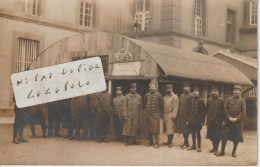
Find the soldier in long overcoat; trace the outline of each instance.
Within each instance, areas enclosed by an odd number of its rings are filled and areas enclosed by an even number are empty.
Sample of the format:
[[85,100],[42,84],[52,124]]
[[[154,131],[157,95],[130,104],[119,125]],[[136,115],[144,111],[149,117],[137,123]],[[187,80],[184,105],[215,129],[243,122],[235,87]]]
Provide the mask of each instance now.
[[175,124],[178,112],[179,106],[179,101],[178,96],[173,93],[173,91],[172,84],[167,84],[166,87],[166,93],[167,93],[164,97],[164,114],[163,118],[164,124],[164,131],[166,132],[168,139],[169,140],[165,143],[162,144],[167,145],[168,145],[169,148],[173,147],[172,142],[175,130]]
[[[82,140],[80,139],[86,140],[87,138],[87,119],[88,105],[90,105],[90,102],[87,97],[89,96],[87,95],[82,96],[76,97],[71,100],[71,105],[70,109],[71,109],[74,121],[75,135],[76,140]],[[81,137],[80,134],[81,124],[83,128],[83,133]]]
[[221,152],[216,155],[220,156],[224,156],[225,154],[225,148],[227,140],[233,141],[233,148],[232,155],[233,157],[237,157],[236,150],[239,142],[243,142],[243,118],[246,114],[246,105],[245,100],[240,97],[241,91],[241,86],[239,85],[234,85],[233,96],[227,99],[224,106],[225,117],[223,125],[223,129],[222,131],[223,133],[222,144]]
[[41,105],[37,105],[30,107],[30,116],[29,121],[30,127],[32,134],[32,138],[35,138],[36,137],[35,130],[35,124],[38,124],[35,122],[39,122],[40,125],[42,130],[42,136],[43,138],[47,138],[46,133],[45,119],[44,112],[47,108],[47,105],[45,104],[39,104]]
[[184,140],[184,142],[182,146],[181,144],[181,148],[184,149],[189,147],[188,138],[189,134],[187,128],[187,114],[190,106],[189,105],[189,101],[192,97],[193,96],[191,92],[190,91],[190,83],[186,83],[188,82],[184,83],[184,88],[183,86],[184,93],[180,96],[179,101],[179,110],[178,114],[177,119],[176,133],[178,133],[183,134]]
[[73,118],[72,111],[70,106],[71,104],[71,100],[73,99],[63,99],[65,100],[61,100],[61,107],[62,115],[64,119],[65,126],[67,129],[68,134],[64,137],[67,138],[72,141],[73,137]]
[[110,129],[110,118],[112,117],[113,111],[113,107],[112,98],[110,94],[106,91],[102,91],[104,92],[98,93],[96,95],[97,104],[96,108],[94,126],[98,144],[99,143],[103,141],[106,142],[110,142],[110,139],[107,137],[109,129]]
[[124,105],[123,106],[123,111],[124,109],[123,115],[125,119],[124,121],[124,125],[122,133],[122,135],[126,136],[126,146],[130,145],[130,138],[131,136],[133,140],[133,144],[137,144],[136,139],[136,137],[139,133],[141,127],[140,126],[141,121],[143,116],[142,115],[142,109],[143,111],[142,104],[142,99],[140,95],[136,92],[136,83],[132,83],[130,86],[130,93],[128,93],[125,97]]
[[196,148],[196,139],[197,137],[198,149],[197,147],[197,152],[201,152],[201,137],[200,132],[202,128],[203,125],[204,127],[205,119],[205,105],[203,100],[199,98],[199,87],[194,87],[193,93],[193,97],[190,99],[189,104],[190,107],[188,111],[188,117],[187,121],[188,125],[188,130],[192,135],[192,139],[193,143],[192,146],[187,149],[188,150],[195,150]]
[[219,143],[222,138],[222,124],[224,117],[224,100],[220,97],[219,96],[219,91],[217,86],[213,86],[212,88],[211,97],[208,101],[206,106],[207,120],[207,134],[206,138],[211,140],[213,145],[213,149],[212,149],[208,152],[216,154],[218,151],[218,147]]
[[56,137],[60,137],[61,135],[59,133],[60,129],[61,119],[60,101],[54,101],[56,102],[52,102],[48,103],[48,136],[51,137],[53,136],[53,129],[54,131],[54,136]]
[[153,136],[155,139],[155,143],[154,147],[157,148],[159,147],[159,142],[160,124],[160,117],[162,120],[163,116],[163,106],[164,104],[162,95],[158,92],[156,92],[155,84],[151,83],[149,86],[149,92],[145,95],[144,102],[144,108],[146,115],[147,113],[147,118],[148,134],[149,142],[148,146],[152,146],[153,144]]
[[113,118],[114,122],[114,127],[116,131],[117,139],[120,140],[121,138],[123,127],[124,122],[123,111],[123,106],[125,98],[122,94],[122,87],[116,87],[116,95],[113,100],[113,106],[114,114]]

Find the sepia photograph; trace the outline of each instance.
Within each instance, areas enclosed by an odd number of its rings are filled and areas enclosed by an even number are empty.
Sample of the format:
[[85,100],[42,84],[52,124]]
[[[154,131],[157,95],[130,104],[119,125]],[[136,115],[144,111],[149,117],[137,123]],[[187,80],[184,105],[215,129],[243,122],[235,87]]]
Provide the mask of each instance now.
[[0,93],[0,165],[48,165],[121,166],[258,166],[258,86],[258,40],[257,36],[258,0],[0,0]]

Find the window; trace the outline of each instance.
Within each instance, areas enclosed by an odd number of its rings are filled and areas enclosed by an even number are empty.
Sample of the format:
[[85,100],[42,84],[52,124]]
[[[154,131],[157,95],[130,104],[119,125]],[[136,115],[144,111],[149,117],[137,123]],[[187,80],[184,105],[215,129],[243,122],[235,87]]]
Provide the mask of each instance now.
[[150,0],[136,0],[136,8],[135,19],[135,23],[137,23],[141,25],[141,31],[145,31],[147,30],[150,23],[149,19],[148,19],[150,16],[150,11],[149,13],[150,7]]
[[204,18],[203,17],[203,12],[205,12],[204,9],[205,11],[205,7],[203,9],[203,5],[204,7],[205,5],[205,1],[201,0],[195,0],[195,12],[194,16],[195,14],[194,27],[194,34],[199,35],[199,36],[202,35],[203,29],[203,19],[206,19]]
[[92,23],[93,11],[93,5],[91,1],[80,1],[80,25],[88,27],[92,27]]
[[31,40],[30,39],[18,38],[18,42],[17,63],[17,70],[15,71],[20,72],[25,71],[36,58],[37,58],[38,52],[39,41]]
[[23,12],[27,14],[34,15],[38,15],[37,12],[38,14],[39,8],[39,1],[41,0],[19,0],[18,3],[18,10]]
[[234,43],[235,29],[235,12],[231,10],[228,9],[227,12],[227,25],[226,29],[227,27],[226,32],[226,42],[233,43]]
[[255,1],[251,1],[250,4],[250,25],[257,25],[257,2]]
[[[227,98],[232,96],[233,90],[233,86],[231,85],[220,85],[218,86],[219,92],[219,96],[224,99],[228,99]],[[207,94],[207,98],[208,100],[211,96],[212,86],[210,85],[208,85]]]

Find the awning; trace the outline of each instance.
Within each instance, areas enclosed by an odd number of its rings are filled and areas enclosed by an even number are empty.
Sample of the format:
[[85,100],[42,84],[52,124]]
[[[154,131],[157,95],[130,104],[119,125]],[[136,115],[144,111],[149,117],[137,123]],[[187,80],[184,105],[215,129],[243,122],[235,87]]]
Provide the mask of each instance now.
[[211,55],[212,57],[217,58],[226,62],[230,64],[241,71],[242,72],[251,80],[257,80],[257,59],[252,58],[241,55],[236,53],[232,53],[223,51],[219,51]]
[[232,84],[253,85],[246,75],[231,65],[223,61],[213,57],[195,52],[167,46],[153,43],[144,41],[126,38],[131,41],[138,45],[153,58],[162,69],[166,75],[192,79],[208,81],[217,82],[227,83]]

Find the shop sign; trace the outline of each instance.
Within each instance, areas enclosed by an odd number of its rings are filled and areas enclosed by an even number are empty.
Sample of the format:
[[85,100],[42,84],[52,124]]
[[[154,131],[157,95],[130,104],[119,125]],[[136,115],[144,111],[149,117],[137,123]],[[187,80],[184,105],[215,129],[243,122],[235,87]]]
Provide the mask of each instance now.
[[133,57],[132,53],[123,48],[122,48],[115,54],[114,58],[115,62],[120,62],[129,61],[133,61]]
[[140,62],[131,62],[127,63],[116,63],[113,65],[113,69],[112,74],[114,76],[135,76],[139,75],[140,69]]

